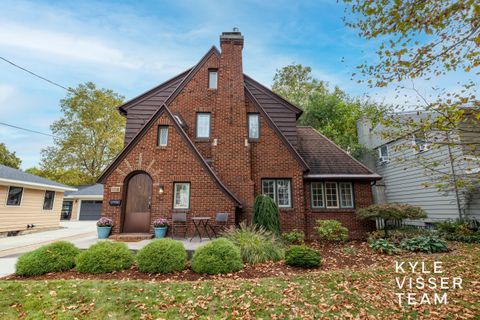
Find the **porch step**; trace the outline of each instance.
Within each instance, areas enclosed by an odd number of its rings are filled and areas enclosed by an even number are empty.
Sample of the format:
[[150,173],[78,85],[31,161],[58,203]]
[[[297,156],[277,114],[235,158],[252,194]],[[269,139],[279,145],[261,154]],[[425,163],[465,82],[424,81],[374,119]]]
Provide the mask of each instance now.
[[123,233],[119,234],[115,234],[110,236],[109,238],[110,240],[126,242],[136,242],[144,240],[152,239],[153,238],[153,234],[147,233]]

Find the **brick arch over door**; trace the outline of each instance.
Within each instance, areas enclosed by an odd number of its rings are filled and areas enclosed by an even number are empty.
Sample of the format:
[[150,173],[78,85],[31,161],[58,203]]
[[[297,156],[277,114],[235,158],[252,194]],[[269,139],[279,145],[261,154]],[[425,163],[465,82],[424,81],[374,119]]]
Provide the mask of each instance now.
[[151,207],[153,187],[153,181],[150,175],[144,171],[134,171],[125,178],[124,185],[125,194],[124,197],[125,201],[123,219],[122,232],[127,233],[148,233],[150,228]]

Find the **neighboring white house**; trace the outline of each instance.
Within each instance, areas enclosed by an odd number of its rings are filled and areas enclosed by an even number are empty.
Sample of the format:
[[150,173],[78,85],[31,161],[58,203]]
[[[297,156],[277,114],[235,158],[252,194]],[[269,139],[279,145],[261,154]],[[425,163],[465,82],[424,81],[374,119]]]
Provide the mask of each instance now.
[[0,165],[0,235],[15,235],[20,232],[55,228],[59,227],[63,197],[65,191],[76,191],[77,189],[16,169]]
[[[480,220],[480,195],[478,191],[468,193],[460,188],[454,188],[447,192],[441,192],[433,182],[438,174],[426,169],[419,164],[419,160],[437,161],[443,164],[435,169],[445,173],[454,173],[458,176],[467,172],[472,174],[472,169],[449,160],[463,154],[462,148],[444,146],[433,148],[429,148],[429,139],[418,135],[407,135],[403,138],[394,140],[384,138],[381,133],[386,129],[382,124],[373,128],[368,120],[358,120],[357,128],[359,143],[363,145],[372,151],[364,156],[363,162],[374,171],[383,177],[373,188],[374,198],[376,203],[394,202],[405,203],[421,207],[426,211],[428,218],[421,222],[414,222],[424,224],[449,219],[453,219],[461,217],[470,217]],[[399,117],[418,117],[415,112],[411,114],[403,114]]]
[[101,217],[101,213],[103,200],[103,184],[95,184],[93,185],[89,185],[79,186],[77,191],[65,192],[62,210],[62,219],[67,220],[97,220]]

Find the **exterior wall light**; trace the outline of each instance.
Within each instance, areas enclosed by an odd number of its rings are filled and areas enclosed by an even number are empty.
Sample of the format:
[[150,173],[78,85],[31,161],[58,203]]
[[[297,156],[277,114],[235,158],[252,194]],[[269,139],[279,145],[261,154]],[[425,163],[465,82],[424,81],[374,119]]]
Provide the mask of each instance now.
[[159,194],[162,195],[164,194],[164,185],[160,185],[159,188]]

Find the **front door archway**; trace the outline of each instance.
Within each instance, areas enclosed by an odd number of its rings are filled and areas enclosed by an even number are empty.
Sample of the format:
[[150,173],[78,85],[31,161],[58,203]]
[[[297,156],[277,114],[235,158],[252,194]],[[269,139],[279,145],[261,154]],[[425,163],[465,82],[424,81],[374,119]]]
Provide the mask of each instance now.
[[151,211],[150,213],[152,192],[152,179],[146,172],[139,172],[132,175],[126,182],[126,200],[123,226],[122,231],[125,233],[148,233],[150,228],[150,219]]

